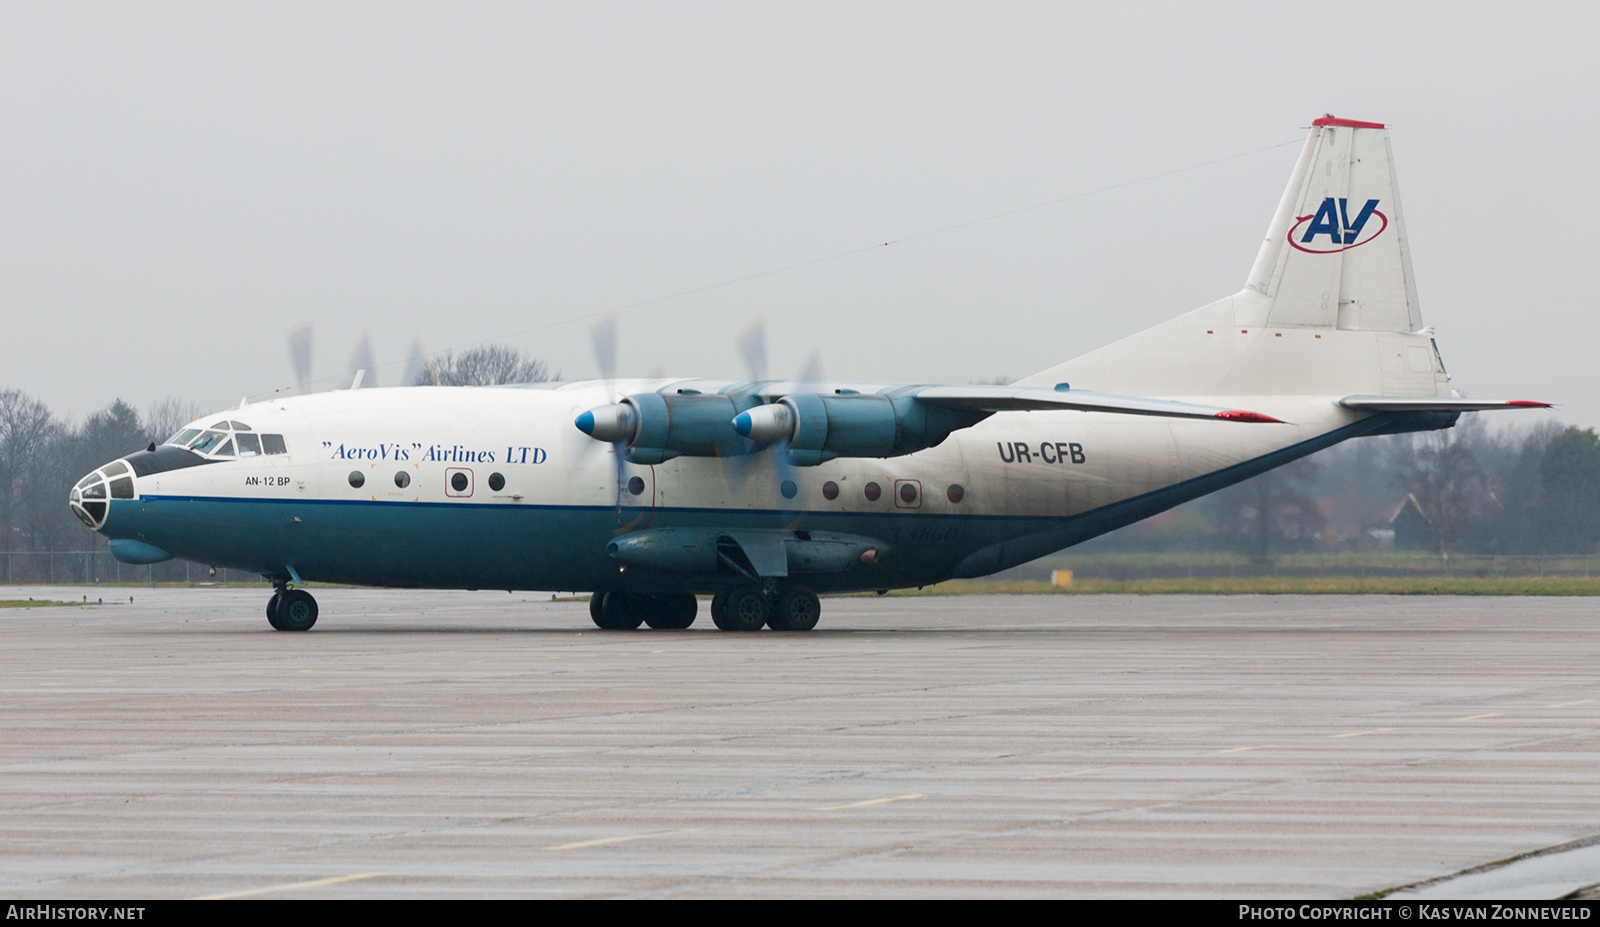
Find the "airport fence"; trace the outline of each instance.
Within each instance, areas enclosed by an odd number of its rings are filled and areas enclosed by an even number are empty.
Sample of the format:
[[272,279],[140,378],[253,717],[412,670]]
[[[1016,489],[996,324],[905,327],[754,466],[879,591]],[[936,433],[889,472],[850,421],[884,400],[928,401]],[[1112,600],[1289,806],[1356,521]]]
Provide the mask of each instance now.
[[[1070,571],[1077,577],[1124,581],[1148,579],[1279,576],[1350,576],[1362,578],[1444,576],[1466,578],[1557,577],[1600,578],[1600,556],[1570,555],[1449,555],[1412,551],[1283,554],[1262,562],[1241,554],[1217,552],[1099,553],[1072,554],[1069,550],[1005,571],[1003,578],[1048,581],[1056,570]],[[213,575],[208,565],[177,559],[158,564],[136,565],[121,563],[103,549],[42,552],[0,551],[0,581],[7,585],[41,585],[266,583],[258,573],[220,568]]]
[[1281,554],[1261,561],[1240,553],[1195,551],[1179,552],[1100,552],[1075,554],[1067,550],[1015,568],[1004,574],[1011,579],[1049,580],[1053,571],[1069,570],[1077,577],[1123,581],[1153,579],[1232,577],[1320,577],[1343,576],[1362,578],[1405,577],[1504,578],[1547,577],[1600,578],[1600,555],[1514,555],[1450,554],[1422,551],[1366,551]]
[[258,573],[218,568],[213,575],[208,565],[177,559],[156,564],[142,565],[125,564],[118,561],[105,549],[91,550],[37,552],[1,552],[0,581],[7,585],[34,585],[173,584],[266,583]]

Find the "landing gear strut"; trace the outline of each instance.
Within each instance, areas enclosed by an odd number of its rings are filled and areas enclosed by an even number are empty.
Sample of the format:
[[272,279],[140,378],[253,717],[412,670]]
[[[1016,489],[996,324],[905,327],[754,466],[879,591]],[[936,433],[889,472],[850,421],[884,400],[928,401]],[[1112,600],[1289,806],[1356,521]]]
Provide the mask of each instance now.
[[313,596],[304,590],[279,587],[270,598],[266,608],[268,621],[276,631],[303,631],[310,630],[316,622],[318,615],[318,606]]

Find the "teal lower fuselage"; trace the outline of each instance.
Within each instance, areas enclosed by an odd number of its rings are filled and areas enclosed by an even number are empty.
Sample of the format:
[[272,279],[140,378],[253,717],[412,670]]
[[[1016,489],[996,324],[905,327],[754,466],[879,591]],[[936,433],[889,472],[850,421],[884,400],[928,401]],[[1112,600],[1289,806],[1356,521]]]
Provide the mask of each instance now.
[[[296,575],[307,581],[398,587],[713,592],[748,579],[727,569],[691,572],[622,566],[605,552],[610,540],[641,530],[681,529],[717,532],[836,533],[868,539],[884,554],[873,562],[853,562],[845,569],[790,576],[823,593],[926,585],[954,577],[986,575],[1088,539],[1349,438],[1406,423],[1376,415],[1354,421],[1184,479],[1071,512],[994,511],[974,504],[969,511],[795,511],[782,508],[567,505],[528,502],[383,501],[366,499],[232,497],[141,492],[139,499],[113,500],[102,532],[113,538],[136,538],[178,557],[280,578]],[[962,476],[981,497],[983,476],[968,467]]]

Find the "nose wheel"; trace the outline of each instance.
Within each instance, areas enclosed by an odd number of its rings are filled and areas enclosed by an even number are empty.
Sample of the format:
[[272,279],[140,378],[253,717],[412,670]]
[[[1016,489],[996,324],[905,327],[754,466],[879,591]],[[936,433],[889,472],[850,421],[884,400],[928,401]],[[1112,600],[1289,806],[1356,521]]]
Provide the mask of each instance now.
[[275,630],[284,631],[305,631],[313,628],[318,616],[318,606],[313,596],[301,589],[283,589],[274,593],[269,601],[266,609],[268,621]]

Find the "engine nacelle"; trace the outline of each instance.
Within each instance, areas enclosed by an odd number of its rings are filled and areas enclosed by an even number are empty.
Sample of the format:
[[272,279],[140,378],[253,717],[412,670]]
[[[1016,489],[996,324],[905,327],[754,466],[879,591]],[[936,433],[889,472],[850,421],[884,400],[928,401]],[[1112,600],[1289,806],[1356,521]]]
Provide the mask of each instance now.
[[628,396],[622,401],[585,412],[575,420],[576,427],[598,440],[628,444],[627,458],[635,464],[657,464],[678,456],[731,456],[749,453],[760,448],[742,438],[733,428],[732,418],[760,402],[755,396],[644,393]]
[[825,395],[806,393],[787,396],[776,403],[751,409],[735,418],[732,425],[739,434],[759,443],[787,442],[791,462],[800,466],[814,466],[838,457],[890,457],[908,454],[939,445],[952,431],[967,427],[988,416],[988,412],[945,408],[921,403],[914,396],[862,395]]

